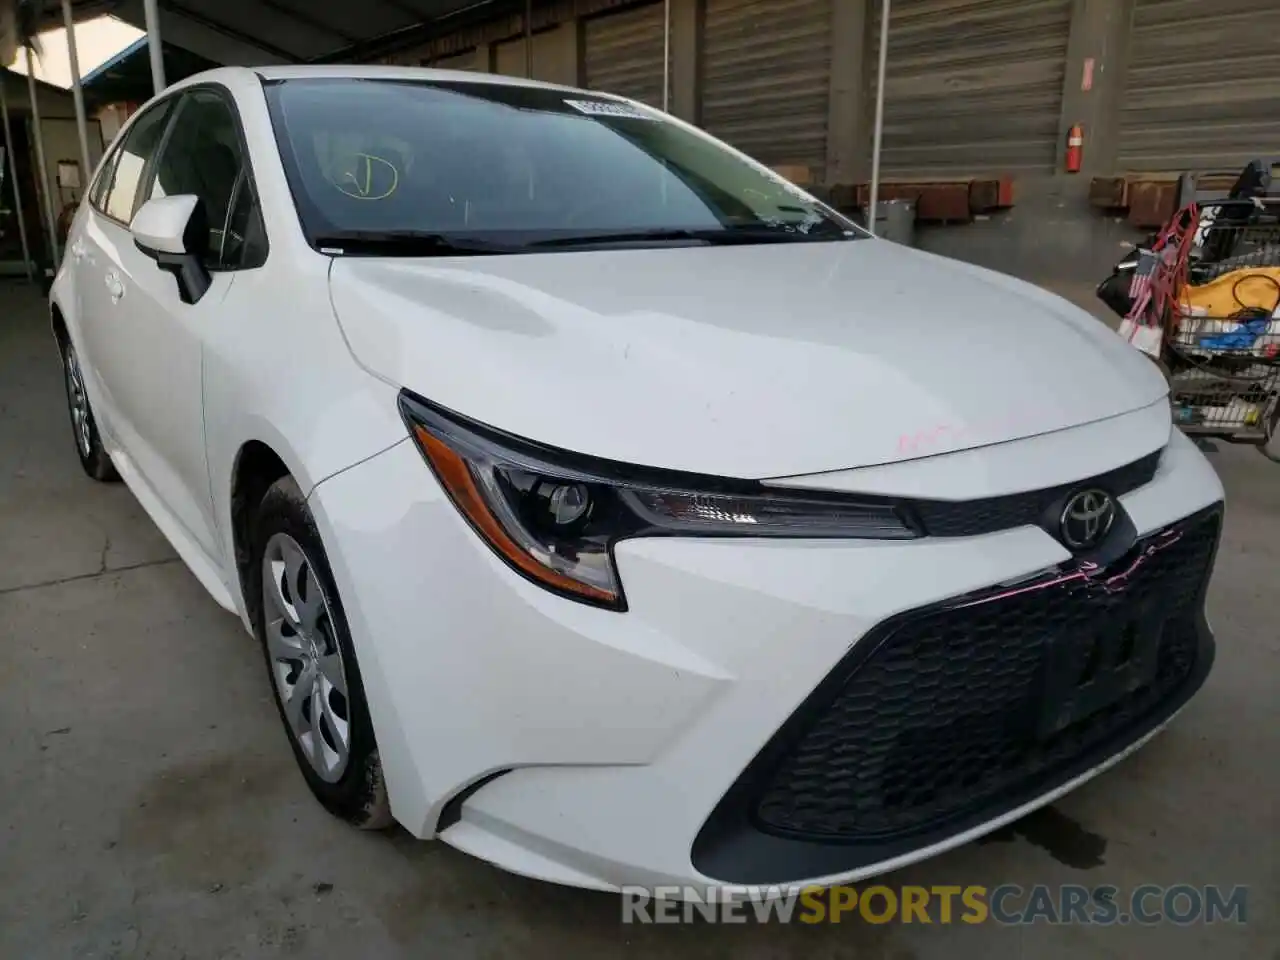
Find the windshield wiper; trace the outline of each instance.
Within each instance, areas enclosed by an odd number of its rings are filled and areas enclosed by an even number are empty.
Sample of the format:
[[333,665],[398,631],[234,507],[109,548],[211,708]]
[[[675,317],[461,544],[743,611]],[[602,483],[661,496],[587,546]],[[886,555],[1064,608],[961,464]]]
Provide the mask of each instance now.
[[341,255],[364,255],[414,257],[493,255],[516,253],[520,247],[442,233],[411,231],[344,230],[328,233],[315,238],[314,244],[321,253]]
[[856,234],[836,229],[807,232],[781,225],[759,224],[731,224],[720,228],[662,228],[643,230],[583,233],[539,239],[517,244],[499,242],[446,233],[405,230],[346,230],[329,232],[315,238],[314,245],[321,253],[344,256],[427,257],[497,255],[540,249],[679,242],[719,245],[796,242],[854,238]]
[[726,245],[813,241],[839,238],[852,238],[854,234],[841,231],[837,234],[826,232],[809,233],[780,226],[760,225],[731,225],[720,228],[700,229],[678,228],[577,234],[532,241],[527,245],[531,248],[544,248],[623,244],[682,242],[704,243],[710,245]]
[[696,242],[709,240],[708,234],[715,234],[724,232],[716,230],[669,229],[659,229],[609,232],[594,232],[555,237],[533,241],[528,245],[537,248],[547,248],[586,245],[683,241]]

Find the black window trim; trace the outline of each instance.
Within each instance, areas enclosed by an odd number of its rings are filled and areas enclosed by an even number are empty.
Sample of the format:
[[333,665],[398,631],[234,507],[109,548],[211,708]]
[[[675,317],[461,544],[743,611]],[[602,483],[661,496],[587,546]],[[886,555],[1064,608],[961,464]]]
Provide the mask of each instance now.
[[[244,165],[242,165],[235,178],[220,231],[220,246],[218,252],[218,261],[222,262],[225,251],[227,234],[238,202],[250,179]],[[251,202],[256,202],[256,196],[251,196]],[[259,211],[259,221],[261,216]]]
[[[131,213],[132,218],[150,193],[156,176],[156,162],[168,144],[176,120],[179,115],[186,95],[197,92],[210,92],[223,102],[231,114],[242,159],[242,176],[237,180],[246,180],[262,229],[262,254],[253,262],[233,266],[205,266],[212,273],[257,269],[265,264],[269,256],[270,244],[252,160],[238,106],[230,89],[220,83],[206,81],[167,92],[146,105],[130,122],[130,130],[144,113],[168,104],[168,113],[157,145],[143,168]],[[126,230],[131,227],[94,205],[94,209],[103,217]],[[113,160],[127,138],[121,135],[108,156]]]

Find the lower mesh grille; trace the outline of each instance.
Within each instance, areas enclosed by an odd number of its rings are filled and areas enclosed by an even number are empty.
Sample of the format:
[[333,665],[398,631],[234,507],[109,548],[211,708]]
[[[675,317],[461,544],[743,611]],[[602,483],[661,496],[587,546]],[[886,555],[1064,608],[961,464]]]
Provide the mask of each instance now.
[[1192,679],[1200,654],[1202,587],[1212,563],[1221,518],[1215,509],[1160,537],[1145,541],[1107,574],[975,597],[944,608],[912,612],[886,624],[857,644],[860,661],[834,690],[824,685],[771,745],[769,771],[752,770],[746,803],[756,829],[776,836],[822,842],[859,842],[916,836],[1035,788],[1050,789],[1072,763],[1101,750],[1112,753],[1138,737],[1151,715],[1168,710]]

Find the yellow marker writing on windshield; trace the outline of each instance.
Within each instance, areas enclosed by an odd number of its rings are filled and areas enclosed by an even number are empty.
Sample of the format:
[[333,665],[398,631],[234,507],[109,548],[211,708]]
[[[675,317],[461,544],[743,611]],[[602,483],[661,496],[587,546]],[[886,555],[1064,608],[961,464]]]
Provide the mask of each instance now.
[[[353,155],[360,161],[355,171],[349,170],[344,173],[340,182],[334,184],[337,189],[354,199],[367,200],[378,200],[385,199],[393,194],[398,186],[399,173],[394,164],[383,158],[368,154],[361,153]],[[390,172],[390,180],[385,189],[375,188],[375,169],[387,168]]]

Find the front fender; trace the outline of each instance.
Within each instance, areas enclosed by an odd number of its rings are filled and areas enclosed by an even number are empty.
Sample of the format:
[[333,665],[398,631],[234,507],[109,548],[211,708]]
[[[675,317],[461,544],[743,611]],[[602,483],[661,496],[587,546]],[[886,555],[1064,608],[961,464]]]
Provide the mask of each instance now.
[[245,607],[235,562],[232,498],[237,461],[246,444],[256,440],[277,454],[306,497],[322,481],[405,440],[406,430],[398,412],[396,388],[370,375],[356,364],[343,340],[328,297],[326,257],[295,259],[283,273],[260,269],[237,274],[219,313],[219,324],[204,331],[203,381],[206,447],[214,507],[226,570],[242,619]]

